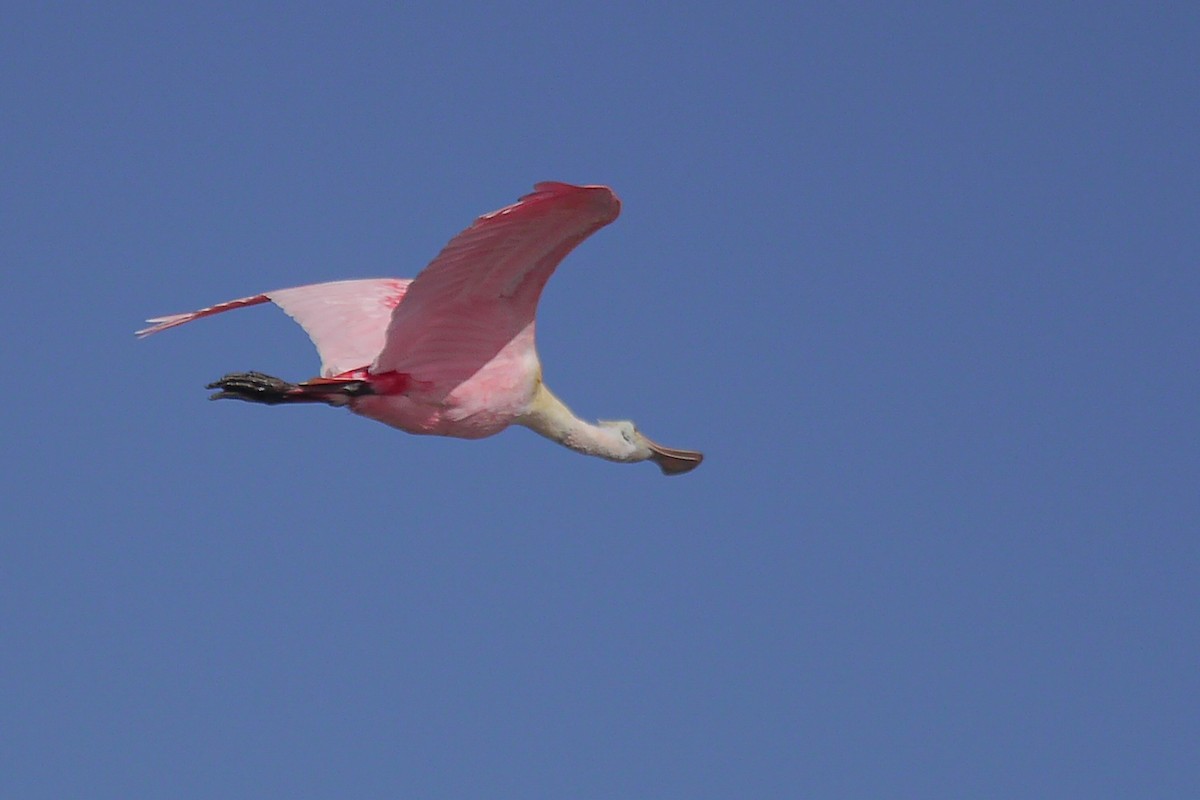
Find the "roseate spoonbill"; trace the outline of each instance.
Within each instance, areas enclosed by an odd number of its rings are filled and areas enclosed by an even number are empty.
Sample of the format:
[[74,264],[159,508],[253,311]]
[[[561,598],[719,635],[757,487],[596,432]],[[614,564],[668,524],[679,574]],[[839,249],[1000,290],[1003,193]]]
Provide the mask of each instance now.
[[691,471],[702,462],[702,453],[661,446],[642,435],[631,421],[587,422],[579,418],[545,386],[535,344],[535,313],[543,287],[561,260],[584,239],[619,216],[620,202],[609,187],[543,182],[514,204],[482,216],[452,240],[415,279],[371,279],[336,281],[268,292],[215,305],[197,311],[149,319],[151,326],[137,332],[140,337],[232,309],[273,302],[302,326],[318,350],[322,363],[320,377],[296,384],[256,372],[230,373],[207,387],[218,390],[210,399],[229,398],[264,404],[319,403],[338,406],[413,434],[431,434],[473,439],[494,435],[515,422],[576,451],[618,462],[654,461],[667,476]]

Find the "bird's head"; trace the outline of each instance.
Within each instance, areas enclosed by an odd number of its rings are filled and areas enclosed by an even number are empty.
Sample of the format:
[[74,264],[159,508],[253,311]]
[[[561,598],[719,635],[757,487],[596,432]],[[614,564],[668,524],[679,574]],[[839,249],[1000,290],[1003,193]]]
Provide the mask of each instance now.
[[655,462],[665,475],[683,474],[699,466],[703,459],[701,452],[663,447],[643,435],[632,421],[622,420],[620,421],[602,421],[598,424],[621,438],[624,451],[620,460],[630,462],[650,460]]

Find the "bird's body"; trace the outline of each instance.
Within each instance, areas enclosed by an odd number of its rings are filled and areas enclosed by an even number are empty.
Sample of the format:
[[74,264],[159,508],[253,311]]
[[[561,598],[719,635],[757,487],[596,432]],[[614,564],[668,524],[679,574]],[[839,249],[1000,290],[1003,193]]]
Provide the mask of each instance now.
[[152,326],[137,333],[143,336],[217,313],[272,301],[281,307],[307,331],[322,359],[321,377],[296,385],[258,373],[234,373],[209,386],[221,390],[216,396],[266,403],[320,402],[341,407],[408,432],[476,439],[496,434],[514,423],[523,425],[578,451],[616,461],[655,460],[667,475],[688,471],[701,463],[700,453],[661,447],[642,436],[630,422],[590,424],[579,419],[545,387],[535,344],[535,313],[543,287],[561,260],[585,238],[617,217],[621,203],[608,187],[542,183],[516,203],[483,216],[452,240],[416,279],[374,279],[339,281],[268,292],[188,313],[151,319]]
[[458,381],[441,382],[406,377],[407,373],[382,373],[384,380],[392,379],[395,383],[385,391],[351,399],[348,405],[354,412],[411,433],[439,435],[470,439],[483,438],[498,433],[519,420],[533,409],[538,394],[542,389],[540,364],[534,345],[533,328],[532,324],[521,331],[474,373]]

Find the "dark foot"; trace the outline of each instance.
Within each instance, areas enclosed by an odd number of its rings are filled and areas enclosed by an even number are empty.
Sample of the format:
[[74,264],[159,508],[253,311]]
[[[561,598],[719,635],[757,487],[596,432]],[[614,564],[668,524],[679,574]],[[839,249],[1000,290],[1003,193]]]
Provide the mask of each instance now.
[[318,378],[299,384],[294,384],[275,377],[256,372],[229,373],[206,388],[220,390],[209,397],[214,400],[228,398],[269,405],[289,403],[323,403],[335,406],[345,406],[353,398],[375,393],[368,380],[345,380]]
[[221,390],[209,396],[212,400],[229,398],[270,405],[292,402],[303,401],[299,386],[275,377],[256,372],[230,373],[215,382],[210,384],[205,388]]

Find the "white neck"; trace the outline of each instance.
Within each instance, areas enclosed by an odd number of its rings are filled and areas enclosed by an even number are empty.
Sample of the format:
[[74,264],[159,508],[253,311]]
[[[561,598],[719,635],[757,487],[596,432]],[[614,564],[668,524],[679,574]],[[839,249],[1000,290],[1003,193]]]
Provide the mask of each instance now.
[[632,461],[637,448],[623,437],[617,429],[589,423],[579,418],[543,384],[539,384],[537,392],[528,410],[517,422],[552,440],[578,452],[615,461]]

